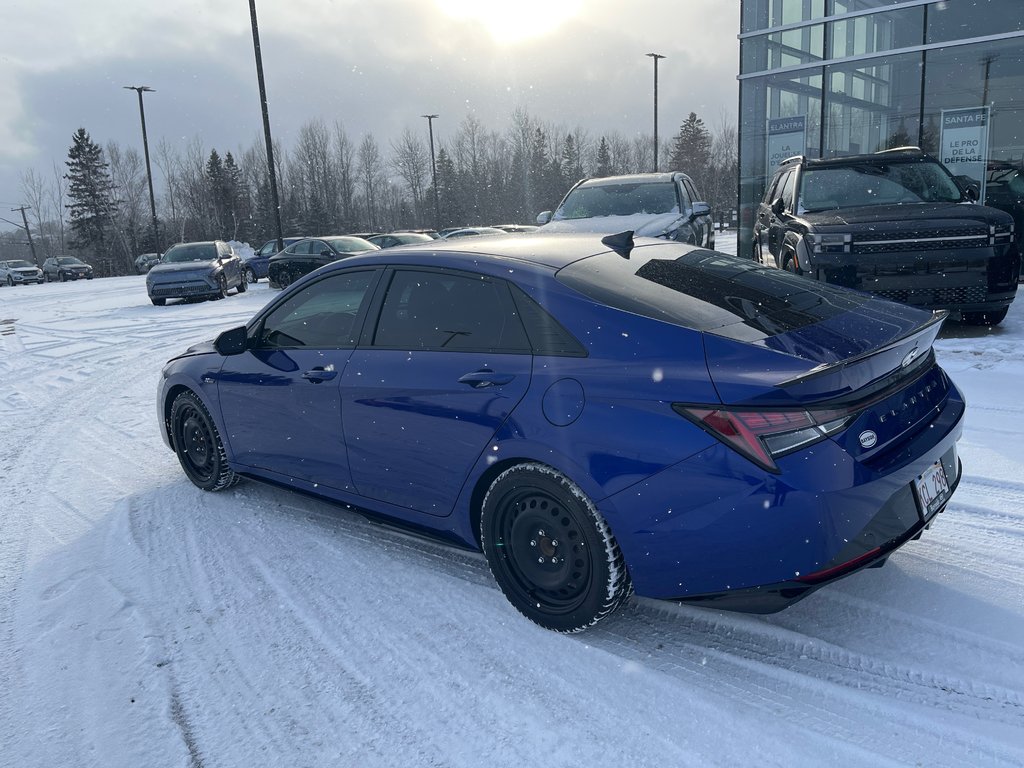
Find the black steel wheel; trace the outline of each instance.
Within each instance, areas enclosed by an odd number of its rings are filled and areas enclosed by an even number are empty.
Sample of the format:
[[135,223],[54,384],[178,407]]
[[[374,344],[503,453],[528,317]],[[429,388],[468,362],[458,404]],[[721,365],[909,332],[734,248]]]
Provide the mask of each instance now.
[[481,520],[481,542],[490,570],[509,602],[526,617],[545,628],[567,633],[584,630],[615,611],[632,593],[631,581],[620,550],[607,524],[580,488],[564,475],[547,466],[532,463],[513,466],[500,474],[489,488],[483,502]]
[[184,391],[174,399],[171,409],[172,445],[186,475],[194,485],[205,491],[220,491],[233,485],[240,479],[228,466],[224,447],[215,424],[200,399],[192,391]]

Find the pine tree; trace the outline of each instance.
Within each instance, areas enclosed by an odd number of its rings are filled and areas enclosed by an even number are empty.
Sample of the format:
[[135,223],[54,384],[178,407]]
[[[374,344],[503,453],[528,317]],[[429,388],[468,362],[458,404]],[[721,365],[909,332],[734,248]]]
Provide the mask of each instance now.
[[606,140],[603,135],[600,140],[597,152],[597,161],[596,176],[603,177],[614,175],[611,162],[611,154]]
[[72,233],[71,247],[89,253],[104,266],[107,273],[112,272],[110,227],[116,207],[113,182],[102,148],[94,142],[83,127],[74,134],[66,163],[68,171],[64,178],[68,180],[67,195],[70,201],[67,206],[70,214]]
[[691,112],[674,139],[670,160],[671,170],[684,172],[693,178],[699,188],[704,187],[711,160],[712,136],[696,113]]
[[570,185],[584,178],[585,174],[583,167],[581,150],[574,136],[571,133],[566,135],[563,145],[561,161],[561,174]]

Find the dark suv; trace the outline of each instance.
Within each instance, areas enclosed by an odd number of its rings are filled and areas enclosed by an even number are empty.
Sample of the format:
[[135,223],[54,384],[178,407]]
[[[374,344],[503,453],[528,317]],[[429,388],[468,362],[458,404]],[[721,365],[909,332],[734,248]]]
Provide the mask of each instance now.
[[976,203],[976,194],[960,185],[939,161],[915,148],[903,148],[871,154],[819,160],[798,156],[783,162],[771,179],[758,210],[753,239],[753,258],[762,263],[831,283],[868,291],[899,302],[931,309],[960,311],[963,322],[990,326],[1002,321],[1016,293],[1018,253],[1011,215]]

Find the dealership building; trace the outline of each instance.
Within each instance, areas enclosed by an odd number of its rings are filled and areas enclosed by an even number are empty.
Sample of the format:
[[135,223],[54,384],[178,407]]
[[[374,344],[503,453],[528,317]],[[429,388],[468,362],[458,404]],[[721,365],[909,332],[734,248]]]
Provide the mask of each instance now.
[[771,171],[782,160],[793,155],[824,157],[873,152],[899,146],[916,145],[941,159],[948,169],[978,190],[983,202],[1013,211],[1021,232],[1024,207],[1024,0],[741,0],[739,137],[740,191],[739,254],[750,254],[753,216]]

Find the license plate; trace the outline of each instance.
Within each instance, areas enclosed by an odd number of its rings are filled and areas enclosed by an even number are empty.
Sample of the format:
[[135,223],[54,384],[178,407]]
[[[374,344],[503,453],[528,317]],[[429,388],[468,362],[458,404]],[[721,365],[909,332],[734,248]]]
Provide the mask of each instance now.
[[950,495],[949,483],[944,469],[941,462],[937,461],[914,480],[914,486],[922,519],[927,519],[946,502]]

